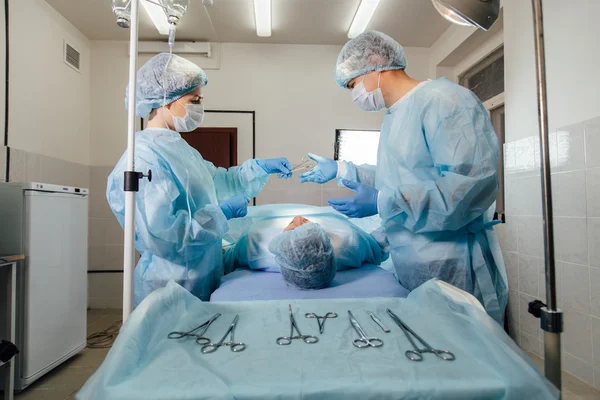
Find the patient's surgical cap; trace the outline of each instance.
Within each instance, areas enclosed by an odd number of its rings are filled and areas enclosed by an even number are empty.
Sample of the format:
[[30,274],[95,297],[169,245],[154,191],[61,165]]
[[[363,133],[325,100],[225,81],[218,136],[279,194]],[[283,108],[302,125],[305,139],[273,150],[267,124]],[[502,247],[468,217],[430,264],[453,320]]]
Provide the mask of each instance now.
[[276,236],[269,245],[269,249],[276,257],[276,261],[279,265],[284,281],[290,286],[300,289],[319,289],[328,285],[336,275],[336,266],[333,248],[326,232],[318,223],[308,223],[290,231],[284,232]]
[[[136,113],[139,117],[147,118],[152,110],[171,103],[201,86],[205,86],[208,82],[207,76],[203,70],[195,64],[186,59],[176,55],[171,55],[168,53],[162,53],[153,57],[144,64],[139,70],[137,74],[136,97]],[[128,105],[129,88],[127,87],[125,100],[127,109]],[[165,80],[164,90],[163,88],[163,76]],[[163,96],[166,90],[166,102]]]
[[378,31],[368,31],[363,33],[346,43],[338,57],[334,73],[335,80],[338,85],[345,88],[348,82],[355,78],[366,74],[372,71],[399,70],[405,70],[407,63],[403,47],[392,38]]

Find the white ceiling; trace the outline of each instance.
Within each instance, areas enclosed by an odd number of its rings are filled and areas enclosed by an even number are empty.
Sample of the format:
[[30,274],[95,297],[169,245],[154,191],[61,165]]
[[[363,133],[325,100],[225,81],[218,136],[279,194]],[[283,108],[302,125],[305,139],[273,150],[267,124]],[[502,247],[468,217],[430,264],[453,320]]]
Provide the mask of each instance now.
[[[348,40],[347,32],[359,4],[361,0],[272,0],[272,37],[262,39],[255,34],[253,0],[215,0],[212,7],[205,9],[201,0],[190,0],[190,6],[178,29],[177,40],[187,40],[221,42],[307,44],[343,44]],[[407,47],[430,47],[449,25],[435,10],[430,0],[382,0],[368,27],[385,32]],[[87,37],[92,40],[128,40],[129,31],[118,27],[107,0],[45,0],[54,8],[73,24]],[[140,40],[166,40],[165,36],[160,36],[143,9],[140,12]]]

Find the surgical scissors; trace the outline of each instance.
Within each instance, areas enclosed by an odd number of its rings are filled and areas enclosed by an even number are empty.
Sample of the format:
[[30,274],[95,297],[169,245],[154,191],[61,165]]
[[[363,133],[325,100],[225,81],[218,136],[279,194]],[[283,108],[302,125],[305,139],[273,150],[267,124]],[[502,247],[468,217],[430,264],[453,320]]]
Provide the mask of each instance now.
[[[402,330],[410,342],[414,349],[415,350],[407,350],[405,354],[407,358],[413,361],[422,361],[423,359],[422,353],[433,353],[438,357],[446,361],[451,361],[455,360],[454,354],[446,350],[435,349],[428,344],[409,327],[394,313],[388,308],[387,312],[390,316],[398,325]],[[409,334],[409,333],[425,347],[423,349],[419,348]]]
[[338,317],[337,313],[329,312],[324,315],[325,316],[320,316],[314,313],[306,313],[305,316],[307,318],[316,318],[318,322],[320,335],[324,333],[324,327],[325,321],[329,318],[336,318]]
[[359,348],[374,347],[379,347],[383,345],[383,341],[381,339],[374,337],[368,337],[367,335],[356,319],[354,317],[350,310],[348,310],[349,317],[351,324],[358,334],[359,334],[360,338],[354,340],[353,343],[354,346]]
[[[236,315],[233,321],[229,327],[225,334],[218,343],[210,343],[206,344],[200,349],[203,354],[211,353],[215,352],[219,347],[224,346],[229,346],[232,352],[239,352],[243,351],[246,347],[245,343],[239,342],[235,342],[234,335],[237,324],[240,315]],[[225,340],[230,333],[230,341],[225,342]]]
[[[196,343],[203,345],[210,343],[210,339],[203,336],[210,326],[221,314],[217,313],[207,321],[195,328],[187,332],[175,331],[169,333],[168,336],[169,339],[180,339],[188,336],[192,336],[196,338]],[[205,328],[198,333],[193,333],[201,328]]]
[[[288,337],[281,337],[277,338],[276,343],[279,345],[290,345],[293,339],[300,339],[309,344],[313,344],[319,341],[318,337],[310,335],[303,335],[299,330],[292,312],[291,303],[289,306],[289,315],[291,327],[290,334]],[[294,337],[294,329],[298,335]]]

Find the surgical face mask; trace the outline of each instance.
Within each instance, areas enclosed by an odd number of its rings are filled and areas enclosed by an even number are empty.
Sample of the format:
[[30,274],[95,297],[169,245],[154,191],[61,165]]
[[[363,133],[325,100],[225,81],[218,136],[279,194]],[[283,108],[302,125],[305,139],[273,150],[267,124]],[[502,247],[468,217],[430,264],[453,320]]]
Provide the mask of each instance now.
[[357,105],[360,108],[365,111],[372,112],[379,111],[385,108],[385,103],[384,98],[379,85],[380,81],[381,73],[379,73],[378,84],[378,88],[372,91],[373,92],[368,92],[364,86],[364,75],[362,81],[353,88],[351,94],[353,103]]
[[[185,107],[186,113],[184,117],[179,117],[174,115],[167,109],[172,115],[175,129],[178,132],[190,132],[195,130],[202,123],[204,116],[204,109],[202,104],[186,104]],[[177,100],[179,104],[183,106],[183,104]]]

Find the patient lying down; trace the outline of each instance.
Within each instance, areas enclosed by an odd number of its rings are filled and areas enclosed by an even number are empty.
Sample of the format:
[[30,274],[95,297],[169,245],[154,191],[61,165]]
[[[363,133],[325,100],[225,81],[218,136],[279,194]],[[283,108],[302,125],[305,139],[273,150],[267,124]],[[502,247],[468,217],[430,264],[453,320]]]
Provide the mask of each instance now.
[[290,286],[300,289],[320,289],[329,285],[334,278],[337,271],[333,248],[330,238],[321,226],[301,216],[296,216],[282,232],[274,238],[269,245],[270,252],[274,254],[279,265],[283,279]]
[[364,265],[379,265],[388,257],[373,235],[368,233],[344,217],[333,213],[310,213],[311,209],[303,216],[296,216],[279,209],[274,212],[280,215],[268,215],[250,216],[245,219],[241,235],[232,248],[228,250],[224,257],[226,274],[238,268],[250,267],[250,269],[281,273],[286,285],[303,290],[324,288],[330,284],[336,275],[336,271],[360,267]]

